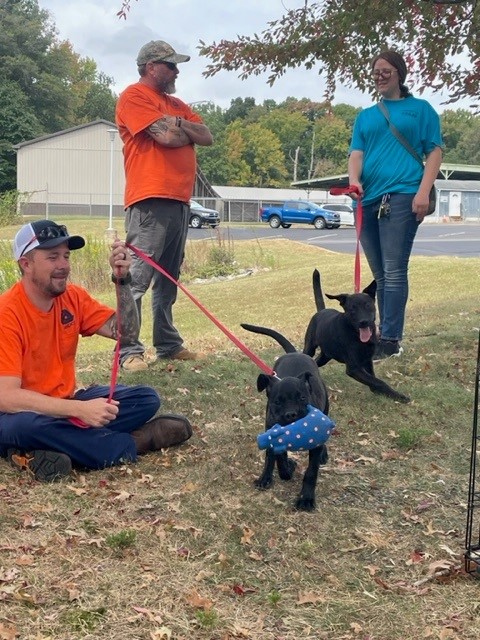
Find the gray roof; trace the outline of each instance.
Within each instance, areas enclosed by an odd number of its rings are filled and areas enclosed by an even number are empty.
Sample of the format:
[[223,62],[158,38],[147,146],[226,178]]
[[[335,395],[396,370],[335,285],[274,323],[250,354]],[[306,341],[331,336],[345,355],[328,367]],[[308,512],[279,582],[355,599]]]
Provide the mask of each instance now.
[[[438,181],[443,181],[452,179],[460,181],[475,181],[480,180],[480,165],[469,165],[449,163],[442,163],[437,177]],[[305,189],[309,186],[313,188],[322,188],[329,189],[334,186],[341,187],[348,186],[348,174],[338,174],[340,175],[321,177],[314,177],[309,180],[303,180],[292,183],[292,186]]]
[[226,186],[213,186],[213,189],[218,193],[219,197],[226,200],[245,201],[273,201],[296,200],[302,199],[313,201],[325,201],[333,197],[324,190],[318,190],[275,188],[246,187]]
[[86,123],[56,132],[49,134],[44,135],[34,139],[29,140],[13,145],[13,148],[16,149],[33,144],[48,139],[63,135],[68,133],[95,125],[102,124],[106,125],[110,128],[116,129],[116,124],[104,119],[97,119],[97,120]]

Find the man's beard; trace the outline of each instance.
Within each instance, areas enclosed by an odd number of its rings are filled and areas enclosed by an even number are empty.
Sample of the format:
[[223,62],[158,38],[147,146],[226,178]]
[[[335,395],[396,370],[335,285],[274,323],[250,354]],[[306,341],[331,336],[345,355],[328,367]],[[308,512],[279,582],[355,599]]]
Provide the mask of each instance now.
[[41,282],[37,278],[33,278],[34,284],[41,289],[44,293],[49,295],[50,297],[55,298],[61,295],[65,292],[68,279],[68,275],[59,277],[65,277],[65,285],[61,286],[55,287],[51,281],[47,283]]
[[175,93],[176,91],[175,80],[173,80],[171,81],[165,85],[164,93],[168,94],[170,95]]

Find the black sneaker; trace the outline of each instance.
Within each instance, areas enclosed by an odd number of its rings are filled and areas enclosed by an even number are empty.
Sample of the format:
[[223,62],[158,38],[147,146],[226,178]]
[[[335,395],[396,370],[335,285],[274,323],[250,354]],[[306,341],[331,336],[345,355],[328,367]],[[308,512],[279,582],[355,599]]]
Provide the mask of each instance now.
[[403,352],[403,347],[400,346],[398,341],[390,340],[384,340],[382,339],[377,343],[374,354],[373,361],[376,362],[387,359],[391,357],[396,357],[400,356]]
[[28,471],[38,482],[52,482],[56,480],[70,475],[72,468],[71,460],[67,455],[54,451],[40,450],[36,450],[29,452],[23,452],[17,449],[8,449],[7,454],[7,458],[13,467],[20,471]]

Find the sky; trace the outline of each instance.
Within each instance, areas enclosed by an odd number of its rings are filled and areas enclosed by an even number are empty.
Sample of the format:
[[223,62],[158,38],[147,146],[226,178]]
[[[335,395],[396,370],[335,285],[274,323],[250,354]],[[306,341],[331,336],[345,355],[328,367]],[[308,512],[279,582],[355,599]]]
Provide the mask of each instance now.
[[[165,40],[178,52],[192,56],[190,62],[179,65],[180,73],[176,83],[178,97],[190,104],[208,100],[224,109],[228,108],[232,99],[254,97],[258,105],[267,99],[274,99],[278,104],[290,96],[320,101],[324,98],[325,84],[316,70],[291,69],[271,87],[267,84],[268,73],[242,81],[235,72],[223,71],[211,78],[201,76],[208,63],[208,59],[200,57],[197,48],[201,39],[208,44],[221,39],[234,39],[239,35],[253,35],[266,29],[268,22],[278,18],[288,9],[293,9],[304,4],[301,0],[131,0],[131,9],[126,20],[120,19],[116,15],[122,5],[122,0],[39,0],[40,7],[49,11],[56,26],[60,40],[70,40],[75,52],[84,57],[92,58],[97,64],[97,69],[114,79],[113,90],[118,94],[128,85],[138,80],[136,60],[139,49],[150,40]],[[339,85],[333,104],[346,103],[356,107],[365,107],[371,105],[373,98],[354,89]],[[461,102],[446,106],[441,104],[445,96],[425,92],[421,97],[428,99],[437,111],[460,107],[467,108],[467,104]]]

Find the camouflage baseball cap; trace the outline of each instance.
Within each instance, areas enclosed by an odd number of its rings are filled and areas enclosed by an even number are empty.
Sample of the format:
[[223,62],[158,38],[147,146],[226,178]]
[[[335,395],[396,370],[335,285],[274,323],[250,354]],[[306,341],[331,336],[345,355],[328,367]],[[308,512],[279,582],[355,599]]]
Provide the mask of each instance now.
[[190,56],[176,53],[172,46],[164,41],[159,40],[155,41],[151,41],[143,46],[140,50],[137,57],[137,65],[140,66],[144,65],[149,62],[160,61],[170,62],[176,64],[186,62],[190,60]]

